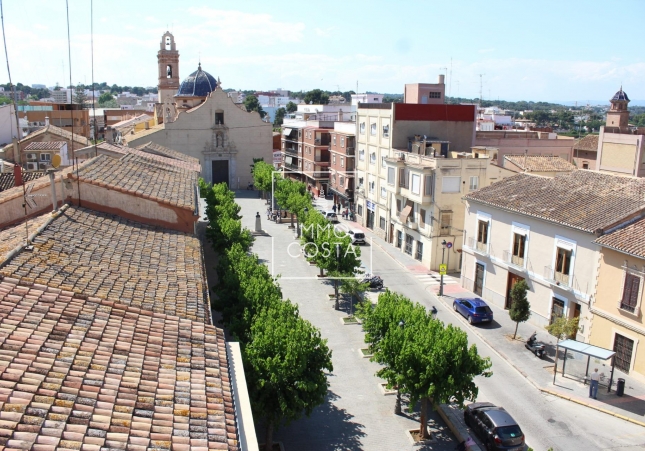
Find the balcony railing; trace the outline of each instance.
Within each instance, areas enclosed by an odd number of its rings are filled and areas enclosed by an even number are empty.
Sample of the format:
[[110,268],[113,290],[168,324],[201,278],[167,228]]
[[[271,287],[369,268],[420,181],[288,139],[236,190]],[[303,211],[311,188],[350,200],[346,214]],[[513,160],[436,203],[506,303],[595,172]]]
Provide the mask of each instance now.
[[544,266],[544,278],[553,284],[565,288],[571,288],[571,277],[569,274],[565,274],[557,271],[553,268],[549,266]]
[[413,220],[415,219],[409,218],[408,217],[407,224],[406,222],[407,227],[413,230],[417,230],[418,228],[418,223]]
[[475,237],[469,237],[468,240],[468,244],[470,248],[474,250],[474,251],[483,255],[488,255],[489,253],[489,247],[487,243],[484,243],[477,241]]
[[320,155],[316,155],[314,159],[315,162],[329,162],[330,160],[329,155],[324,156]]
[[285,163],[284,166],[285,168],[293,170],[300,170],[300,168],[298,164],[289,163]]
[[524,269],[525,265],[525,259],[521,257],[512,254],[512,252],[508,250],[507,250],[503,252],[504,261],[508,264],[517,267],[517,268]]
[[298,149],[294,147],[294,148],[285,147],[284,150],[285,152],[290,154],[297,155],[298,153]]
[[355,147],[347,147],[346,150],[346,154],[349,156],[354,156],[355,154]]

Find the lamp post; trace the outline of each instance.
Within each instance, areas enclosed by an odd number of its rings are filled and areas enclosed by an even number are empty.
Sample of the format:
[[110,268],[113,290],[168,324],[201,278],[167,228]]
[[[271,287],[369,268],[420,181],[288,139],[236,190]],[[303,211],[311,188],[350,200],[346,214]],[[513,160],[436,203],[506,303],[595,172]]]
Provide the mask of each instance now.
[[[401,396],[400,391],[398,386],[396,386],[397,393],[396,394],[395,410],[395,414],[399,415],[402,413],[401,400]],[[401,320],[398,324],[398,326],[402,329],[403,329],[405,325],[405,321]]]
[[[440,276],[440,284],[439,297],[443,296],[444,278],[443,273],[441,273]],[[442,244],[442,266],[444,263],[445,251],[447,242],[444,239],[441,244]]]
[[[338,282],[338,273],[335,278],[335,293],[336,297],[335,306],[335,310],[339,310],[339,303]],[[340,243],[336,243],[336,248],[337,270],[337,274],[339,270],[340,254]]]

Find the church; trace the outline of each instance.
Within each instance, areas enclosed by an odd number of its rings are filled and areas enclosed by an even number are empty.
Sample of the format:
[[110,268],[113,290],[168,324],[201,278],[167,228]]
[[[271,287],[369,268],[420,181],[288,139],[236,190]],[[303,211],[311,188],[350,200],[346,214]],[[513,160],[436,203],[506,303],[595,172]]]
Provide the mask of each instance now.
[[220,80],[203,70],[201,65],[180,83],[179,72],[179,54],[174,37],[169,31],[162,36],[158,55],[158,100],[156,114],[159,125],[126,137],[127,145],[135,147],[152,142],[173,149],[200,160],[202,168],[201,176],[209,183],[226,182],[231,189],[245,188],[252,180],[251,167],[254,159],[263,158],[268,162],[272,160],[273,138],[272,124],[262,121],[258,112],[248,112],[234,103],[222,89]]

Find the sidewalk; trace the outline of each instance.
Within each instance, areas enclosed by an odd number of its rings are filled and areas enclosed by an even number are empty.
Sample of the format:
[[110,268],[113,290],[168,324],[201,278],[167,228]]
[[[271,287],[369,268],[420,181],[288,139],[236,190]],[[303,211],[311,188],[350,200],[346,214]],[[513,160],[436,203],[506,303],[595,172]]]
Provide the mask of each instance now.
[[[589,386],[566,375],[562,376],[563,353],[561,349],[558,360],[558,372],[554,385],[553,374],[556,340],[544,330],[537,330],[535,326],[524,323],[519,326],[516,340],[512,339],[516,324],[510,319],[507,311],[489,303],[496,319],[491,324],[470,326],[464,318],[456,314],[464,325],[492,348],[497,354],[511,365],[542,393],[563,398],[602,412],[645,427],[645,384],[632,378],[616,369],[614,373],[612,391],[608,394],[606,385],[599,387],[597,400],[589,398]],[[345,223],[354,228],[362,230],[375,246],[379,246],[402,267],[415,275],[426,274],[438,277],[438,273],[429,270],[420,265],[418,261],[407,255],[377,236],[372,231],[361,226],[357,223],[341,219],[341,223]],[[438,304],[443,303],[446,309],[452,309],[453,300],[460,297],[473,298],[478,296],[466,290],[458,283],[446,283],[444,287],[444,297],[438,298],[439,285],[431,286],[431,296]],[[526,339],[536,330],[538,339],[547,346],[547,356],[543,359],[536,358],[524,345]],[[609,362],[594,362],[593,358],[589,366],[591,372],[596,367],[609,378],[611,370]],[[621,398],[615,395],[616,380],[623,377],[626,381],[624,394]],[[457,277],[445,276],[444,281],[460,280]]]

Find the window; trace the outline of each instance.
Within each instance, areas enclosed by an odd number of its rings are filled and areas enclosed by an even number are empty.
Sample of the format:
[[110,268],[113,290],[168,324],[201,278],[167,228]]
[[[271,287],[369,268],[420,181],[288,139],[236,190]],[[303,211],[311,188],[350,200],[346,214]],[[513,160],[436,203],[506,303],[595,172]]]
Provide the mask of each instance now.
[[357,211],[359,216],[362,216],[363,212],[363,208],[362,205],[358,205],[358,207]]
[[513,238],[513,245],[511,261],[513,264],[524,267],[525,246],[526,240],[526,235],[517,233],[514,233]]
[[420,209],[419,212],[419,225],[421,228],[425,227],[426,210],[424,209]]
[[336,143],[336,135],[333,135],[332,138],[332,143],[335,147]]
[[389,137],[389,124],[387,125],[385,125],[382,127],[383,137]]
[[387,181],[388,185],[394,185],[395,181],[395,168],[391,167],[388,168]]
[[370,155],[370,164],[375,164],[376,162],[376,154],[375,152],[371,152]]
[[385,219],[382,215],[381,217],[380,215],[379,224],[380,229],[385,230],[386,226]]
[[334,153],[332,156],[332,164],[335,165],[336,163],[336,156]]
[[364,135],[365,133],[365,122],[361,122],[359,126],[359,133]]
[[399,186],[408,189],[409,187],[409,170],[406,168],[400,168],[399,171]]
[[224,123],[224,113],[222,112],[216,112],[215,115],[215,121],[216,125],[223,125]]
[[572,256],[572,250],[565,249],[558,247],[557,249],[555,271],[555,278],[556,282],[560,282],[564,283],[568,285],[569,282],[570,268]]
[[561,300],[556,298],[552,298],[552,309],[551,313],[550,324],[553,324],[557,318],[565,316],[564,315],[564,305],[565,307],[564,301]]
[[336,179],[336,174],[334,174],[336,173],[332,174],[332,181],[335,185]]
[[360,149],[359,152],[359,159],[360,161],[364,161],[365,159],[365,151],[364,149]]
[[459,193],[460,191],[461,177],[457,176],[442,177],[442,193]]
[[399,216],[401,211],[402,201],[400,199],[396,199],[396,215]]
[[416,244],[415,260],[422,261],[423,255],[423,244],[421,241],[417,241]]
[[625,373],[629,373],[631,367],[631,363],[634,345],[634,341],[626,337],[619,334],[615,334],[614,344],[615,358],[615,367],[625,372]]
[[470,179],[469,191],[477,190],[478,188],[478,176],[471,176]]
[[448,235],[450,232],[451,227],[452,213],[450,212],[442,212],[440,215],[440,235]]
[[377,132],[377,124],[375,123],[371,123],[370,128],[370,134],[374,136],[376,136]]
[[488,244],[489,222],[484,220],[479,220],[478,222],[477,247],[478,250],[485,251],[487,250]]
[[441,97],[441,92],[429,92],[429,98],[438,99],[442,98]]
[[639,294],[640,292],[641,278],[635,274],[627,273],[625,276],[622,299],[621,299],[619,308],[631,313],[635,313],[638,306]]
[[382,156],[381,160],[382,162],[382,167],[386,167],[386,158],[387,158],[386,156]]
[[341,168],[344,168],[344,157],[341,156],[340,159],[340,164]]
[[41,153],[40,156],[40,160],[43,161],[51,161],[51,154],[45,153]]
[[373,194],[375,189],[375,183],[376,182],[372,181],[370,182],[369,183],[369,192]]
[[358,185],[361,186],[363,185],[364,181],[364,180],[361,176],[358,180]]
[[589,163],[587,162],[583,162],[582,167],[582,169],[589,169]]
[[341,147],[345,147],[345,138],[343,137],[340,138],[340,143]]
[[396,247],[400,249],[402,245],[402,231],[397,231],[397,234]]
[[344,187],[345,183],[345,177],[341,175],[340,178],[340,186]]
[[387,191],[385,187],[381,187],[380,194],[381,198],[387,199]]
[[411,190],[413,194],[420,194],[420,187],[421,179],[420,175],[416,174],[412,174],[412,185]]
[[433,184],[432,183],[432,175],[427,175],[423,178],[425,178],[424,183],[424,194],[428,196],[432,195]]
[[405,239],[405,247],[404,252],[409,255],[412,255],[412,248],[414,240],[412,236],[408,234],[406,234]]

